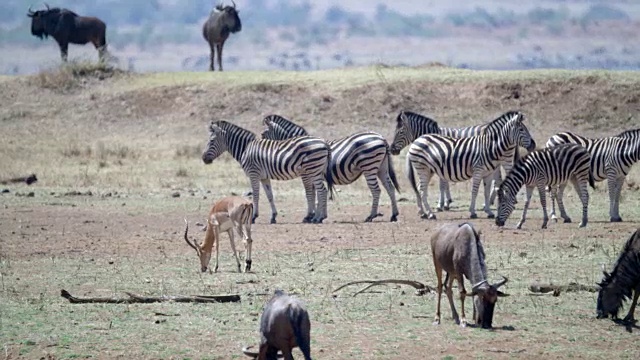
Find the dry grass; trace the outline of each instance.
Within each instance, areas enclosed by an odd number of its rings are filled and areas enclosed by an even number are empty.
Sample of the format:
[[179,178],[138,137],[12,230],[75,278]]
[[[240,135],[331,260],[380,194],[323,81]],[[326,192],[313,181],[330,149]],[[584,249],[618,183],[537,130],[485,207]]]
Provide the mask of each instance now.
[[31,76],[29,80],[32,85],[62,93],[73,91],[86,85],[89,81],[96,80],[104,80],[111,77],[124,74],[125,72],[107,63],[103,62],[77,61],[72,61],[54,68],[41,71],[36,74]]

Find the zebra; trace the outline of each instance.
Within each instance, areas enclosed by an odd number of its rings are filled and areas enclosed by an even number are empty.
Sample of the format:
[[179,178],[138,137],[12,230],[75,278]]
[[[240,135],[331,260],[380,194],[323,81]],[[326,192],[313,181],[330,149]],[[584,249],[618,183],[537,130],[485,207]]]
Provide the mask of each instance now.
[[[488,127],[492,123],[497,122],[500,124],[505,124],[511,117],[515,115],[516,111],[508,111],[490,122],[478,125],[460,128],[440,127],[440,134],[454,138],[465,138],[480,135],[484,129]],[[493,183],[489,202],[492,206],[495,202],[496,194],[496,190],[500,185],[502,181],[501,168],[505,168],[505,174],[511,170],[512,164],[516,161],[519,156],[519,151],[517,147],[513,150],[513,154],[508,154],[508,158],[514,160],[505,160],[495,170],[491,179]],[[440,200],[438,211],[441,211],[444,203],[444,210],[449,210],[448,206],[452,201],[449,184],[446,182],[445,199]],[[526,150],[530,152],[536,149],[536,143],[532,140],[530,147]],[[517,144],[524,147],[522,143]]]
[[[459,182],[472,179],[472,186],[471,203],[469,209],[471,219],[477,218],[475,207],[478,190],[481,180],[485,179],[485,201],[484,210],[490,219],[495,217],[489,206],[489,198],[490,184],[488,180],[500,163],[506,159],[509,153],[513,154],[518,144],[523,144],[526,148],[530,148],[533,141],[527,128],[524,124],[524,114],[515,111],[504,125],[497,122],[490,124],[479,136],[457,139],[437,134],[430,134],[424,135],[415,140],[409,149],[406,161],[407,175],[416,195],[419,214],[422,218],[435,219],[435,215],[431,210],[427,200],[428,185],[432,176],[436,174],[442,179],[448,181]],[[414,173],[418,174],[420,184],[416,184]],[[444,191],[441,180],[441,193]]]
[[534,189],[538,189],[541,204],[544,216],[542,228],[547,228],[548,218],[546,207],[546,188],[551,187],[551,198],[557,198],[559,208],[565,223],[572,223],[566,212],[562,201],[564,190],[570,180],[582,201],[582,220],[579,226],[584,228],[587,224],[589,195],[587,183],[594,189],[594,178],[590,168],[591,156],[585,148],[576,144],[563,144],[557,146],[534,151],[526,155],[515,163],[498,189],[498,214],[494,223],[499,226],[504,226],[506,220],[514,210],[516,195],[522,186],[526,185],[526,198],[521,219],[517,226],[519,230],[525,222],[527,212]]
[[[209,164],[225,152],[229,151],[235,160],[239,162],[251,183],[253,198],[254,214],[252,220],[253,224],[258,216],[258,205],[260,184],[261,182],[271,207],[272,214],[270,224],[276,223],[277,210],[274,203],[270,179],[279,180],[289,180],[300,177],[303,183],[307,200],[307,215],[303,218],[303,223],[321,223],[327,216],[327,188],[324,184],[324,180],[331,154],[331,150],[324,140],[314,137],[306,136],[283,141],[278,141],[257,139],[255,134],[241,127],[226,121],[212,121],[209,125],[209,139],[206,147],[202,155],[202,159],[205,164]],[[329,192],[333,192],[333,185],[329,177],[327,183]],[[319,202],[316,207],[316,194]]]
[[[588,138],[569,132],[562,132],[554,135],[546,142],[546,147],[552,147],[559,144],[572,143],[580,145],[586,148],[589,152],[591,156],[591,160],[590,164],[595,182],[607,180],[609,193],[610,207],[609,212],[610,218],[610,222],[621,222],[622,219],[619,213],[619,205],[621,192],[626,176],[633,165],[640,160],[640,137],[637,131],[625,131],[617,136],[600,138]],[[555,205],[553,197],[552,199],[552,218],[556,220],[555,213]]]
[[[395,195],[395,191],[400,189],[393,167],[388,143],[380,134],[368,131],[354,133],[346,137],[327,141],[331,149],[330,170],[326,173],[334,185],[346,185],[354,183],[363,173],[373,198],[370,215],[364,221],[369,222],[383,214],[378,214],[378,209],[381,191],[378,184],[379,178],[390,198],[392,209],[391,222],[396,222],[399,212]],[[307,135],[306,129],[283,117],[276,115],[269,115],[264,119],[265,129],[262,133],[262,139],[284,140],[295,136]]]

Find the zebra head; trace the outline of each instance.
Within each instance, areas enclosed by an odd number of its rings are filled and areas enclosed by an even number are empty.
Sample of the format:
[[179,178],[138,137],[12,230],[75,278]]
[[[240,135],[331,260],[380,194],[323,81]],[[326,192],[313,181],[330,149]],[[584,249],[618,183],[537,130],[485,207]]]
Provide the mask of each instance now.
[[496,225],[500,227],[504,226],[506,221],[514,210],[516,201],[516,197],[518,190],[512,187],[509,183],[503,182],[497,190],[498,202],[497,216],[495,221]]
[[488,125],[483,132],[489,134],[496,142],[501,138],[507,141],[501,146],[509,146],[518,145],[526,148],[528,152],[534,151],[537,146],[524,122],[525,118],[523,114],[519,112],[510,112],[506,114],[509,116],[508,122],[501,124],[498,120]]
[[524,123],[525,117],[521,112],[517,112],[517,114],[519,121],[517,128],[518,128],[517,144],[526,149],[529,153],[535,150],[537,145],[535,141],[532,137],[528,129]]
[[393,141],[390,147],[390,151],[392,155],[399,155],[402,149],[411,144],[415,139],[412,132],[410,127],[409,120],[402,110],[398,115],[396,119],[397,124],[396,127]]
[[292,137],[282,125],[273,120],[271,116],[263,118],[264,125],[264,129],[261,134],[261,139],[278,140],[284,140]]
[[226,131],[221,128],[215,123],[212,121],[209,126],[209,139],[204,151],[202,155],[202,159],[205,164],[210,164],[223,153],[227,150],[227,145],[225,135]]

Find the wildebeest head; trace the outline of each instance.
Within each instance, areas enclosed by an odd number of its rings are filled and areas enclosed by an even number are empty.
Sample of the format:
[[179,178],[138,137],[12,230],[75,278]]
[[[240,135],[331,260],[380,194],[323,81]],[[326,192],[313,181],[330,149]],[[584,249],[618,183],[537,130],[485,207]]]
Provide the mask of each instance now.
[[236,33],[241,31],[242,27],[241,21],[238,14],[239,12],[236,8],[236,3],[232,0],[233,6],[218,4],[213,11],[219,15],[219,19],[228,30],[232,33]]
[[61,8],[50,8],[45,2],[46,10],[33,11],[30,6],[28,10],[27,16],[32,19],[31,30],[31,34],[41,39],[46,38],[51,35],[52,35],[56,25],[61,13]]
[[475,295],[474,302],[476,310],[476,314],[475,323],[484,329],[488,329],[492,328],[492,322],[495,305],[498,297],[503,297],[509,295],[497,290],[509,280],[503,276],[503,280],[495,284],[491,285],[486,281],[480,283],[473,286],[472,291],[472,295]]

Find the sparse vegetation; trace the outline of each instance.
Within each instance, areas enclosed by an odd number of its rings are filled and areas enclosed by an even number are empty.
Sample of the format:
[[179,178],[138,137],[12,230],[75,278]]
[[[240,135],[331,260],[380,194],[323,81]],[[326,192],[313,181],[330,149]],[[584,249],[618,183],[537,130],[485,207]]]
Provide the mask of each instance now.
[[[349,280],[395,278],[414,279],[433,286],[435,279],[425,239],[438,223],[466,221],[469,183],[452,185],[455,211],[442,213],[437,223],[418,220],[413,200],[400,202],[400,223],[361,224],[361,212],[371,204],[365,180],[343,187],[329,207],[328,223],[318,226],[297,223],[306,209],[300,181],[272,182],[282,223],[267,226],[269,208],[262,192],[259,217],[254,228],[253,273],[199,274],[192,251],[181,238],[185,217],[193,224],[203,219],[213,200],[232,193],[244,194],[250,185],[236,161],[226,154],[209,166],[199,159],[208,135],[205,128],[210,119],[228,119],[257,133],[263,128],[260,119],[269,111],[293,118],[311,132],[332,139],[365,128],[391,136],[396,112],[402,107],[426,114],[449,127],[476,124],[508,109],[521,109],[527,116],[526,122],[540,146],[552,133],[569,128],[588,136],[615,133],[635,125],[640,76],[637,72],[577,71],[465,71],[431,63],[419,68],[384,66],[300,73],[285,72],[163,73],[117,77],[87,83],[82,91],[60,94],[29,85],[21,78],[2,81],[2,114],[22,114],[18,121],[3,121],[0,152],[6,174],[38,173],[39,182],[29,188],[34,197],[13,195],[26,192],[19,184],[2,196],[0,269],[1,337],[6,357],[187,358],[241,358],[240,347],[257,343],[258,318],[263,304],[276,287],[297,294],[307,302],[312,321],[312,355],[321,359],[372,358],[411,358],[430,345],[432,353],[454,358],[516,356],[599,358],[605,346],[612,358],[638,358],[636,329],[630,334],[608,320],[595,320],[595,294],[582,292],[552,296],[529,296],[529,282],[593,284],[601,278],[600,263],[610,265],[640,215],[637,197],[640,167],[634,166],[622,193],[627,195],[621,209],[627,223],[608,224],[608,198],[603,186],[590,197],[590,223],[584,232],[572,224],[550,223],[548,231],[539,231],[541,216],[535,196],[525,230],[513,230],[515,220],[499,231],[486,219],[475,220],[483,234],[489,272],[509,277],[506,292],[511,295],[497,303],[493,332],[457,328],[444,310],[442,326],[431,326],[435,308],[433,295],[417,297],[407,288],[387,287],[353,296],[347,292],[333,297],[332,290]],[[88,296],[110,296],[128,291],[151,295],[240,293],[241,304],[191,305],[172,303],[140,305],[71,305],[58,295],[62,288]],[[401,187],[410,189],[402,173],[403,155],[393,158]],[[579,212],[579,200],[571,190],[566,198],[569,213]],[[221,251],[221,262],[234,262],[228,251]],[[382,196],[382,213],[389,211],[388,199]],[[229,242],[223,237],[222,249],[229,249]]]
[[118,74],[123,74],[124,72],[105,62],[95,62],[84,61],[80,62],[70,62],[48,70],[44,70],[30,77],[31,84],[58,92],[66,93],[81,87],[91,80],[103,80]]

